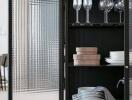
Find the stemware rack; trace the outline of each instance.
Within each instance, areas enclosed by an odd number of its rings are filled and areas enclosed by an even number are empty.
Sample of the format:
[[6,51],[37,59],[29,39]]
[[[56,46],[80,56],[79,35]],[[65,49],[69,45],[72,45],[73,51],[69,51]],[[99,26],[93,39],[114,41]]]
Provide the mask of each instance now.
[[[90,24],[97,23],[104,23],[104,11],[100,10],[99,8],[99,4],[100,0],[96,1],[92,0],[92,7],[89,12],[89,16]],[[112,8],[108,14],[108,23],[105,24],[109,24],[115,23],[119,24],[123,24],[124,20],[124,16],[123,18],[124,12],[122,11],[121,15],[122,13],[121,22],[123,23],[120,23],[120,16],[119,11],[116,11],[113,7],[113,10]],[[84,6],[82,6],[79,11],[79,15],[78,16],[79,20],[79,24],[83,24],[86,23],[86,18],[87,20],[86,15],[87,14],[85,9],[82,7]],[[76,12],[74,8],[73,7],[73,3],[71,0],[70,10],[71,14],[70,12],[71,18],[71,23],[75,24],[76,20]]]

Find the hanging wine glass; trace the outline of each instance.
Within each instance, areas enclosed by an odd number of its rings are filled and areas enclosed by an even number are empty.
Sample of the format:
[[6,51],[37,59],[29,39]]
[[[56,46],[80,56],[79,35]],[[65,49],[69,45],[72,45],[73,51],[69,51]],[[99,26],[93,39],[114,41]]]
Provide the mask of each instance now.
[[73,0],[73,7],[76,11],[76,23],[80,23],[79,20],[79,10],[81,9],[82,1],[83,0]]
[[83,0],[83,7],[85,8],[86,12],[86,23],[90,23],[89,16],[89,11],[91,10],[92,6],[92,0]]
[[114,8],[119,10],[120,18],[120,23],[122,23],[122,13],[124,9],[124,0],[118,0],[114,6]]
[[104,10],[104,23],[108,23],[108,14],[114,6],[114,4],[113,0],[100,0],[99,6],[100,10]]

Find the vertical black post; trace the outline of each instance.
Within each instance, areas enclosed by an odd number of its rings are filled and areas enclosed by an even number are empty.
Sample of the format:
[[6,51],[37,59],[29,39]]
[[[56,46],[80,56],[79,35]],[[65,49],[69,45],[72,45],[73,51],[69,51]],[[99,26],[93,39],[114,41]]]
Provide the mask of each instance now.
[[8,77],[9,81],[8,85],[9,83],[8,88],[9,86],[8,91],[8,100],[13,100],[12,95],[13,94],[12,91],[12,0],[8,0],[8,48],[9,60],[8,73]]
[[125,20],[125,24],[124,37],[124,41],[125,39],[124,43],[125,57],[125,66],[124,73],[125,79],[124,94],[124,100],[129,100],[129,0],[125,0],[125,11],[123,12],[125,12],[124,16]]
[[59,47],[59,100],[63,100],[64,98],[64,18],[63,20],[64,16],[64,7],[63,2],[64,4],[63,0],[59,0],[59,44],[60,42]]
[[69,98],[69,85],[68,87],[69,83],[68,84],[69,80],[69,74],[68,76],[69,72],[69,70],[68,66],[69,68],[68,63],[68,59],[69,61],[68,56],[68,52],[69,54],[68,49],[68,1],[70,0],[66,0],[65,3],[66,3],[65,6],[66,4],[65,8],[65,12],[66,10],[65,15],[65,49],[66,47],[65,56],[66,54],[65,61],[66,65],[65,66],[65,70],[66,76],[65,74],[66,79],[64,80],[66,80],[65,85],[65,89],[66,91],[65,92],[66,100],[70,99]]

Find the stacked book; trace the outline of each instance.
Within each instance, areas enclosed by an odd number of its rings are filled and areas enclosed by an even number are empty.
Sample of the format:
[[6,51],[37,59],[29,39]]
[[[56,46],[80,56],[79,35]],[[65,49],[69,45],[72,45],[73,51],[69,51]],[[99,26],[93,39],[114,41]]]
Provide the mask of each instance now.
[[[108,63],[115,65],[117,64],[124,65],[125,55],[124,56],[124,51],[110,51],[110,55],[109,53],[110,57],[109,58],[105,58],[105,61]],[[132,52],[129,52],[129,56],[130,58],[129,59],[131,65],[132,62]]]
[[98,50],[96,47],[77,47],[76,49],[76,53],[78,54],[73,54],[74,66],[83,65],[81,66],[92,65],[99,65],[100,63],[100,56],[101,55],[97,54]]

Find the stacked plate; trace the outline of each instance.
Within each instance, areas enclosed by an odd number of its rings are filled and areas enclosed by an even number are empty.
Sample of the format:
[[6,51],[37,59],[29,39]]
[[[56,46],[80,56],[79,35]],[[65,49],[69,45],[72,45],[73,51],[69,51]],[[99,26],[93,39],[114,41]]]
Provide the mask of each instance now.
[[98,52],[98,51],[96,47],[77,47],[76,50],[77,54],[73,54],[74,65],[76,66],[81,65],[85,66],[88,65],[99,65],[100,63],[100,55],[96,53]]
[[[114,98],[108,90],[109,89],[104,88],[106,87],[99,86],[97,87],[82,87],[78,88],[78,93],[73,95],[72,96],[72,100],[116,100]],[[109,97],[110,97],[110,99],[106,98]]]
[[[124,66],[124,51],[110,51],[110,57],[105,59],[106,61],[107,62],[111,64],[121,64],[122,65],[123,64]],[[130,63],[132,63],[132,52],[129,53],[130,57]]]

